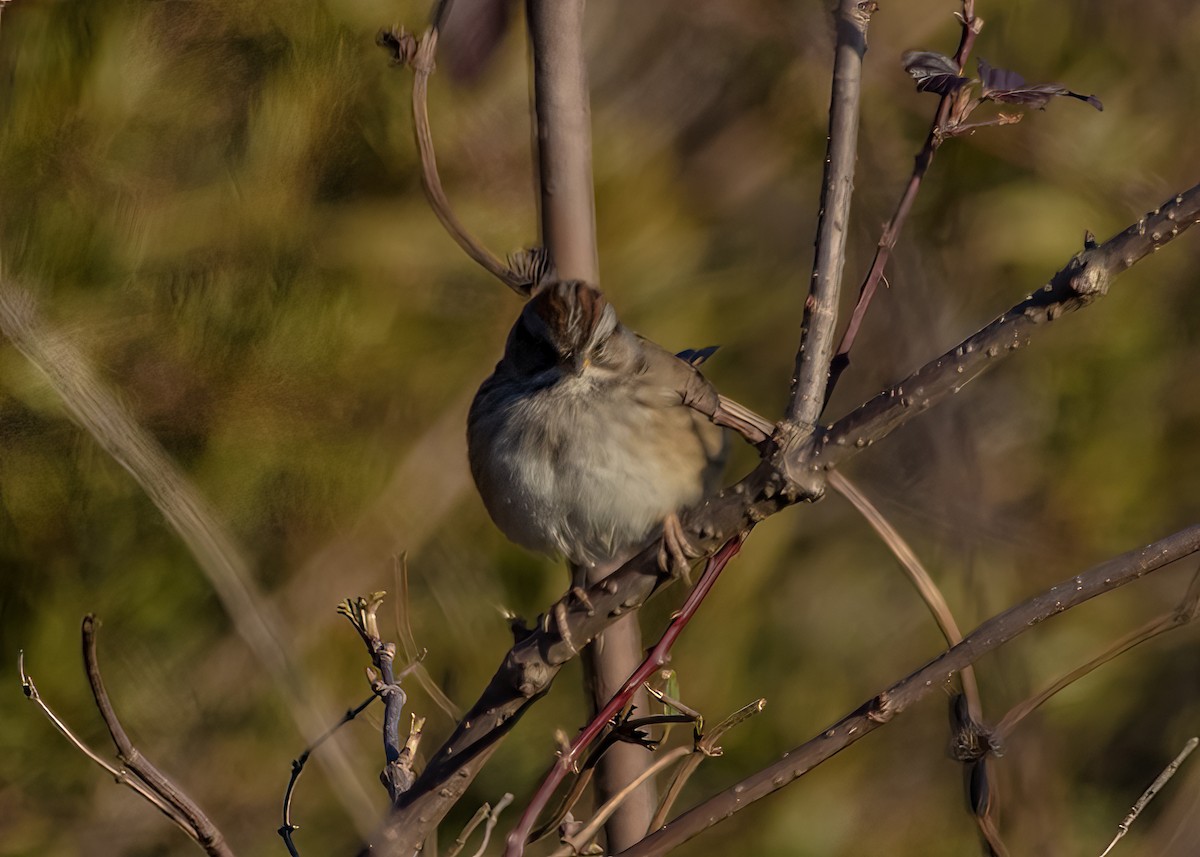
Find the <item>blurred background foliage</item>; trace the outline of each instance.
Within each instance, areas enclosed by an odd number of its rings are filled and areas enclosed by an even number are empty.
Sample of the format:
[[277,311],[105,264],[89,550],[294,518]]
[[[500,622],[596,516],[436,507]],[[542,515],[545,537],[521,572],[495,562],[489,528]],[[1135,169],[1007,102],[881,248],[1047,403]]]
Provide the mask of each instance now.
[[[396,586],[394,556],[409,552],[412,622],[432,675],[462,707],[475,698],[509,644],[501,606],[532,617],[564,589],[557,564],[510,547],[488,521],[468,479],[462,435],[468,398],[496,360],[519,302],[470,263],[441,231],[420,194],[407,102],[411,79],[372,44],[380,25],[424,23],[425,3],[192,0],[16,0],[4,8],[0,41],[0,260],[5,278],[36,297],[46,327],[78,349],[219,513],[248,558],[306,680],[288,695],[237,635],[202,571],[136,483],[74,422],[43,376],[8,342],[0,351],[0,855],[176,855],[196,852],[166,821],[71,750],[21,695],[14,666],[20,648],[44,696],[96,747],[108,746],[78,665],[78,619],[90,610],[102,617],[101,656],[118,709],[139,747],[187,786],[243,854],[283,853],[275,832],[290,762],[304,747],[290,699],[300,693],[329,724],[366,693],[363,646],[334,609],[339,598]],[[602,283],[629,325],[672,348],[724,344],[707,369],[722,391],[771,416],[784,406],[806,283],[824,143],[832,28],[825,3],[618,0],[588,9]],[[1106,300],[1039,333],[1031,347],[847,468],[931,566],[964,628],[1097,561],[1170,533],[1200,517],[1200,239],[1191,234],[1122,277]],[[987,23],[975,52],[994,64],[1102,97],[1103,114],[1066,99],[1016,125],[948,143],[939,155],[829,414],[840,415],[1034,290],[1080,247],[1085,228],[1105,238],[1198,178],[1194,107],[1200,102],[1200,7],[1184,2],[1010,0],[978,6]],[[835,496],[764,523],[674,653],[684,700],[714,721],[761,694],[768,709],[734,732],[691,782],[688,803],[763,765],[941,650],[936,630],[885,549],[843,500]],[[1002,826],[1014,854],[1098,854],[1133,800],[1200,725],[1200,647],[1191,628],[1140,648],[1062,693],[1014,735],[1001,762]],[[689,855],[971,854],[976,850],[956,765],[945,756],[946,700],[938,695],[809,776],[680,850]],[[518,25],[475,83],[435,76],[430,107],[445,184],[463,220],[500,253],[534,241],[526,44]],[[855,292],[937,102],[916,92],[898,63],[904,49],[955,49],[955,2],[885,3],[872,24],[846,288]],[[1182,567],[1117,592],[1036,630],[979,664],[990,718],[1178,599],[1192,570]],[[380,810],[378,711],[343,730],[342,745],[362,786],[352,795],[311,765],[294,805],[304,854],[346,854]],[[574,730],[583,716],[574,664],[517,728],[443,829],[447,843],[479,804],[513,790],[521,804],[552,755],[554,729]],[[1122,853],[1193,854],[1200,843],[1200,766],[1193,762],[1135,827]],[[411,709],[430,716],[428,749],[451,725],[416,688]],[[646,627],[660,627],[681,594],[671,590],[645,610]]]

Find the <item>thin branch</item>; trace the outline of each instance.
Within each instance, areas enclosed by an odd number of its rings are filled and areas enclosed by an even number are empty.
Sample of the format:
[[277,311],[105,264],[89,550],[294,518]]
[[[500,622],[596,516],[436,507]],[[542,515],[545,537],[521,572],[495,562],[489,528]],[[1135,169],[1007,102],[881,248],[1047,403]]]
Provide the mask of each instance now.
[[1200,738],[1193,737],[1186,742],[1184,747],[1171,763],[1166,767],[1136,802],[1131,811],[1118,826],[1118,832],[1105,850],[1101,853],[1100,857],[1106,857],[1113,848],[1128,831],[1132,824],[1148,804],[1174,775],[1181,765],[1200,743]]
[[1200,572],[1196,573],[1179,604],[1171,612],[1155,618],[1111,644],[1101,653],[1089,661],[1064,675],[1044,689],[1011,709],[996,726],[994,734],[998,740],[1004,740],[1013,732],[1023,719],[1060,691],[1109,661],[1162,633],[1190,624],[1200,615]]
[[905,678],[875,696],[812,739],[784,754],[783,758],[673,819],[667,827],[654,832],[635,846],[620,853],[620,857],[645,857],[660,856],[765,796],[788,785],[828,759],[891,720],[937,688],[965,666],[1048,619],[1200,551],[1200,523],[1180,531],[1143,548],[1118,556],[1064,581],[984,622],[960,643]]
[[18,667],[23,691],[26,698],[35,703],[50,722],[72,745],[94,763],[106,771],[116,782],[129,788],[156,808],[192,839],[197,839],[197,833],[185,817],[176,809],[124,770],[115,768],[79,738],[70,728],[48,705],[42,698],[31,677],[24,670],[23,650],[18,655]]
[[[867,521],[892,552],[931,613],[949,647],[961,642],[962,635],[944,596],[909,544],[865,495],[839,471],[830,471],[829,485],[843,495]],[[983,708],[981,695],[973,666],[965,666],[960,675],[967,710],[952,720],[951,748],[953,758],[965,764],[968,803],[972,803],[973,786],[980,785],[986,795],[991,795],[990,770],[983,757],[991,745],[991,736],[983,725]],[[999,856],[1005,850],[990,814],[992,804],[988,799],[983,806],[971,806],[981,832]]]
[[[1183,233],[1200,218],[1199,185],[1180,194],[1114,238],[1077,255],[1042,288],[964,342],[858,408],[816,436],[806,438],[781,428],[772,453],[742,480],[683,518],[688,540],[707,553],[716,550],[729,536],[802,500],[819,499],[827,472],[959,390],[962,386],[1026,345],[1038,327],[1095,301],[1121,272]],[[430,763],[377,836],[395,844],[394,854],[411,853],[462,794],[488,756],[526,710],[546,692],[561,666],[576,655],[575,649],[565,643],[555,627],[536,630],[509,651],[486,688],[444,745],[430,757]],[[656,545],[648,547],[586,593],[592,608],[583,610],[576,597],[566,596],[546,613],[560,612],[575,645],[583,645],[628,611],[638,608],[662,586]]]
[[95,617],[90,614],[84,617],[82,624],[82,645],[85,670],[95,703],[118,751],[118,757],[146,786],[185,819],[194,839],[212,857],[232,857],[233,853],[225,841],[224,836],[195,802],[190,799],[178,786],[159,770],[134,747],[119,721],[104,686],[97,658]]
[[430,24],[419,41],[402,29],[381,31],[376,41],[388,50],[395,65],[411,65],[413,72],[412,106],[414,135],[420,160],[422,184],[428,201],[436,217],[452,238],[469,257],[520,295],[528,296],[531,285],[490,251],[469,232],[455,214],[441,183],[427,109],[429,79],[435,68],[434,60],[441,26],[450,4],[441,0],[434,9]]
[[[829,485],[843,495],[868,523],[893,554],[932,615],[948,645],[953,646],[961,641],[962,635],[943,594],[908,543],[879,510],[850,480],[838,471],[830,471]],[[968,666],[962,672],[963,688],[974,720],[982,720],[982,706],[973,668]]]
[[824,404],[844,263],[856,161],[862,62],[867,48],[866,35],[871,16],[877,7],[877,3],[858,0],[840,0],[835,17],[837,29],[830,112],[829,132],[816,241],[816,251],[809,295],[805,303],[801,343],[797,354],[787,417],[804,433],[811,432]]
[[451,847],[447,850],[446,857],[457,857],[473,832],[484,820],[488,818],[491,812],[490,804],[484,803],[476,812],[464,827]]
[[300,828],[291,821],[291,806],[295,788],[308,760],[314,751],[340,728],[353,720],[379,697],[373,694],[357,706],[346,711],[341,719],[320,736],[296,758],[292,761],[290,778],[286,788],[283,803],[283,823],[277,832],[283,840],[291,857],[299,857],[299,853],[290,835]]
[[513,802],[514,796],[510,793],[505,793],[489,815],[485,828],[483,837],[479,847],[472,857],[483,857],[495,827],[499,819],[499,814]]
[[[858,300],[829,369],[829,380],[825,395],[826,405],[840,377],[849,364],[849,356],[868,307],[879,285],[884,279],[886,266],[914,204],[916,196],[936,151],[942,143],[947,122],[956,97],[954,92],[941,97],[924,144],[915,159],[913,171],[891,219],[887,224],[879,240],[873,262],[861,286]],[[964,0],[959,18],[962,27],[959,46],[954,58],[960,72],[964,68],[976,38],[985,22],[974,15],[974,0]]]

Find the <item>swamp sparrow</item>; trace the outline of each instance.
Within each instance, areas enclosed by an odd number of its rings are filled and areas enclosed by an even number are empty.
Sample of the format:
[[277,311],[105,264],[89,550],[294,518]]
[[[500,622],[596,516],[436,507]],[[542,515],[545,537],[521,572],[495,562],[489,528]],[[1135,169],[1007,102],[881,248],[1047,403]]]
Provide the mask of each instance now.
[[533,550],[565,556],[572,566],[573,584],[583,585],[582,571],[632,548],[640,548],[662,532],[659,560],[664,570],[684,571],[696,552],[685,538],[678,516],[717,487],[727,448],[722,426],[734,428],[755,444],[767,440],[773,425],[720,395],[692,364],[625,328],[599,290],[578,280],[542,285],[527,303],[508,336],[504,355],[473,401],[467,422],[470,469],[491,518],[510,539]]

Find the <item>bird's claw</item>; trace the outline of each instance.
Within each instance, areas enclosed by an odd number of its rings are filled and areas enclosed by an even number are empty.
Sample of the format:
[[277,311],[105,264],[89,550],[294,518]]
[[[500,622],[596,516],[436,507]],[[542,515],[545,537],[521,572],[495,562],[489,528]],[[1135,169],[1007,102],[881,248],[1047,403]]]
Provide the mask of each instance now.
[[683,579],[686,584],[690,585],[690,568],[694,559],[702,556],[702,552],[697,549],[688,538],[677,514],[672,513],[663,521],[663,532],[658,553],[658,564],[663,573]]

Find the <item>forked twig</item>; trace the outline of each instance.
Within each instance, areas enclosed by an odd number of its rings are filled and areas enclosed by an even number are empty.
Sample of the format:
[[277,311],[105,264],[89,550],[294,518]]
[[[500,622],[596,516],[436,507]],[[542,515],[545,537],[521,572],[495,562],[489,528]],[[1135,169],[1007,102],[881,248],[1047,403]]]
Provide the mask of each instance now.
[[760,698],[730,715],[723,721],[700,737],[696,744],[694,753],[686,759],[674,776],[653,818],[649,830],[655,830],[663,826],[671,809],[689,779],[705,758],[721,755],[721,750],[717,742],[727,731],[765,709],[766,699]]
[[551,857],[569,857],[581,853],[581,848],[597,836],[602,826],[621,804],[625,800],[644,782],[682,759],[696,753],[692,747],[680,746],[672,749],[657,759],[621,790],[606,801],[580,830],[567,837],[563,846],[553,852]]
[[486,820],[483,837],[474,857],[482,857],[485,851],[500,814],[515,799],[511,793],[505,793],[493,809],[487,802],[481,806],[460,833],[455,842],[447,851],[446,857],[456,857],[462,851],[474,830]]
[[82,622],[82,646],[85,671],[95,703],[115,745],[119,758],[128,770],[115,768],[87,746],[42,700],[32,679],[24,670],[23,652],[19,654],[18,665],[23,691],[27,698],[36,703],[58,731],[86,756],[113,776],[114,780],[129,787],[168,818],[213,857],[234,857],[220,831],[200,808],[177,786],[135,748],[119,721],[102,681],[96,650],[96,618],[89,613]]
[[367,673],[374,693],[384,701],[385,709],[382,733],[386,763],[381,778],[394,805],[415,779],[413,768],[414,759],[424,724],[424,718],[413,717],[409,736],[402,745],[399,738],[400,719],[407,697],[399,682],[417,667],[417,663],[410,664],[397,675],[394,667],[396,648],[395,643],[383,641],[378,629],[377,612],[386,593],[381,591],[353,599],[345,599],[337,608],[351,623],[365,644],[372,659],[374,670],[368,669]]

